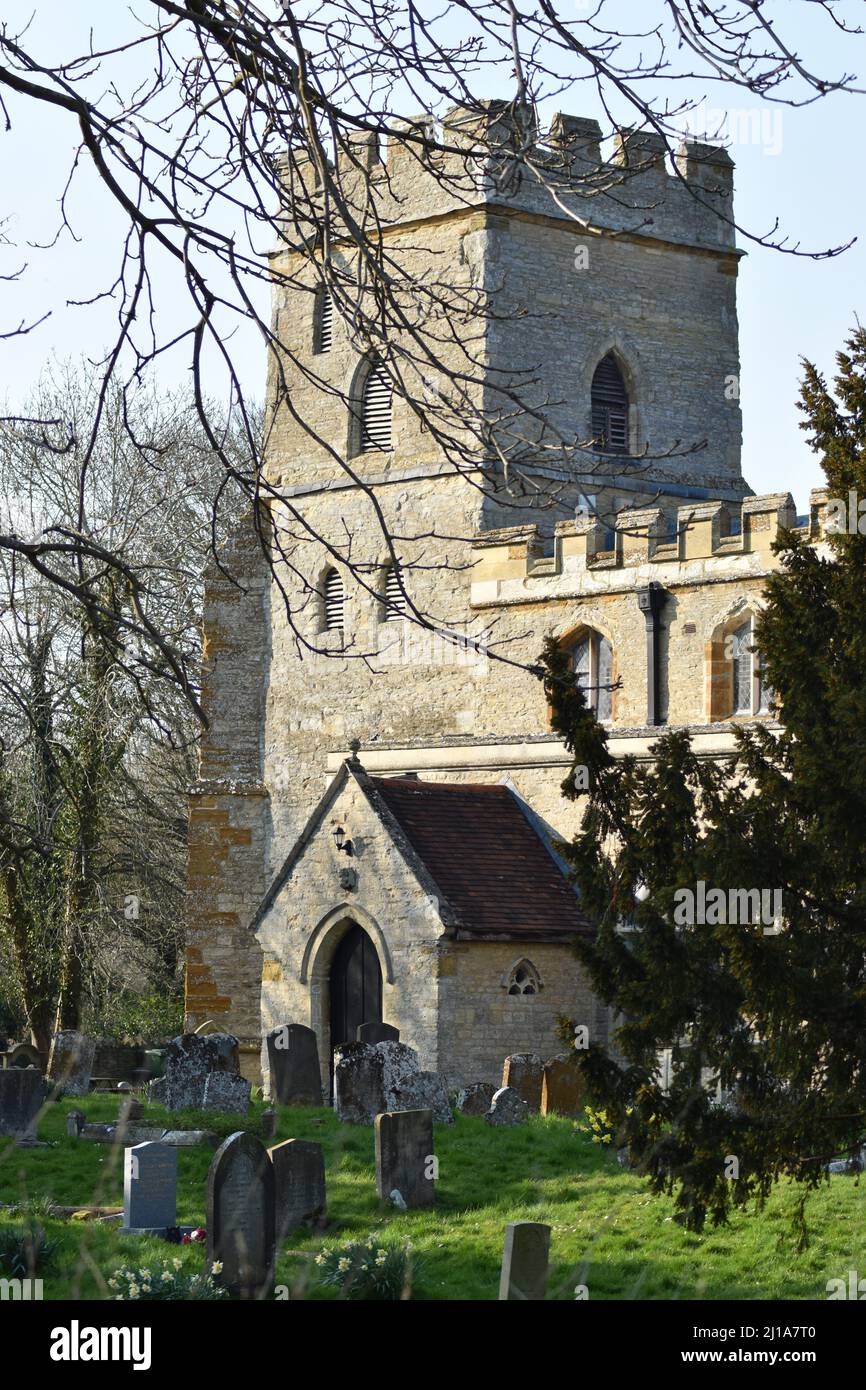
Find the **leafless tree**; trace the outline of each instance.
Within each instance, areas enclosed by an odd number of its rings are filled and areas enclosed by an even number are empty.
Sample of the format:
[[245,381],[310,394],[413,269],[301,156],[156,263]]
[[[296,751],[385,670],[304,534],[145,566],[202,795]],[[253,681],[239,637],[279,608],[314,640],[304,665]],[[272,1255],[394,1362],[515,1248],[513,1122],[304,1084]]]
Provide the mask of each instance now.
[[[70,430],[66,419],[8,419],[6,430],[47,455],[76,447],[86,479],[114,381],[128,391],[181,347],[188,353],[202,429],[225,474],[249,502],[278,585],[291,568],[295,539],[311,537],[311,519],[268,479],[233,351],[233,329],[252,322],[271,351],[274,404],[305,430],[363,492],[397,566],[412,537],[390,535],[375,494],[345,456],[317,434],[314,414],[298,405],[298,382],[339,394],[261,307],[268,278],[311,294],[326,289],[359,354],[376,353],[398,398],[428,429],[448,467],[521,506],[535,485],[527,464],[553,456],[579,488],[591,448],[595,473],[605,465],[599,442],[564,433],[531,375],[491,371],[480,348],[481,325],[508,311],[481,289],[462,289],[396,254],[386,233],[395,215],[387,173],[372,176],[370,150],[386,142],[456,200],[477,202],[480,188],[529,180],[590,236],[608,235],[597,208],[654,161],[674,151],[697,84],[718,84],[769,104],[803,105],[833,94],[863,95],[852,73],[816,71],[794,40],[800,20],[831,30],[852,50],[862,39],[857,5],[841,0],[645,0],[638,5],[609,0],[559,6],[549,0],[455,0],[443,5],[387,0],[334,0],[326,5],[234,0],[139,0],[121,41],[100,42],[102,7],[81,6],[82,45],[57,64],[27,28],[0,28],[0,98],[9,138],[25,140],[34,103],[57,108],[81,134],[70,182],[89,160],[124,227],[103,292],[117,306],[118,334],[99,366],[92,417]],[[151,575],[92,529],[83,482],[76,506],[38,535],[0,534],[0,548],[81,603],[92,626],[133,664],[176,683],[196,701],[187,655],[160,624],[149,600]],[[576,178],[566,130],[544,127],[543,116],[560,93],[586,89],[605,120],[607,135],[626,124],[643,136],[646,155],[617,163],[590,160],[580,175],[580,205],[565,196]],[[803,248],[777,226],[758,231],[737,223],[740,238],[790,255],[833,256],[845,247]],[[228,408],[244,423],[247,462],[241,468],[225,448],[223,422]],[[367,589],[374,582],[346,545],[328,537],[328,549]],[[114,610],[81,567],[95,567],[124,599]],[[285,586],[284,605],[299,642],[310,644]],[[163,296],[188,307],[184,324],[164,314]],[[435,623],[405,593],[408,613],[419,624]],[[68,184],[56,246],[74,230],[66,220]],[[276,247],[293,252],[269,269],[266,255]],[[35,330],[28,321],[3,328],[7,337]],[[632,229],[640,230],[652,215],[636,211]],[[499,98],[498,118],[490,120],[490,95]],[[210,403],[221,394],[222,416]]]
[[12,548],[0,555],[0,940],[12,987],[37,1045],[46,1050],[55,1018],[71,1028],[120,986],[148,978],[169,979],[178,962],[184,922],[187,787],[194,777],[198,722],[184,690],[164,673],[123,624],[129,598],[124,576],[136,573],[141,619],[180,655],[189,688],[195,698],[202,583],[213,524],[219,538],[237,519],[221,465],[207,444],[191,397],[158,395],[151,386],[125,391],[112,382],[102,396],[99,429],[91,449],[81,449],[103,388],[83,364],[54,363],[29,406],[32,418],[65,420],[70,446],[57,453],[25,434],[0,437],[0,485],[18,536],[47,535],[81,509],[93,548],[53,554],[59,583]]

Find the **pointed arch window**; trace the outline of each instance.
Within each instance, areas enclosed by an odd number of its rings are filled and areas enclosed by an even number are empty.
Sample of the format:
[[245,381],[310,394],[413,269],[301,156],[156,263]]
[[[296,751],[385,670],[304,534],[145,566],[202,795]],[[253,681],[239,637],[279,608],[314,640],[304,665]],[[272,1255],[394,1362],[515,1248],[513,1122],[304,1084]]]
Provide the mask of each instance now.
[[532,962],[527,959],[522,959],[513,966],[509,974],[506,984],[507,993],[512,996],[530,997],[538,994],[541,988],[541,982],[539,974]]
[[627,454],[629,446],[629,400],[621,369],[612,351],[606,355],[596,367],[591,386],[592,435],[598,447],[610,452]]
[[332,349],[333,337],[333,323],[334,313],[333,298],[329,289],[323,288],[318,291],[316,297],[314,327],[314,351],[319,354],[329,353]]
[[364,383],[361,407],[361,435],[360,446],[362,451],[377,449],[385,451],[392,449],[392,384],[381,359],[375,357],[371,362]]
[[590,631],[576,643],[573,649],[573,668],[578,678],[578,684],[585,693],[586,700],[599,722],[610,722],[612,715],[612,646],[606,637],[594,631]]
[[399,619],[406,615],[406,598],[400,586],[400,582],[396,566],[390,563],[386,568],[383,592],[384,604],[384,621],[390,621]]
[[323,586],[323,595],[324,631],[342,630],[344,625],[344,613],[345,593],[342,578],[338,571],[332,568],[326,574]]
[[758,651],[754,648],[753,620],[750,616],[745,622],[731,632],[730,637],[732,689],[733,694],[732,713],[745,715],[769,713],[772,689],[763,679]]

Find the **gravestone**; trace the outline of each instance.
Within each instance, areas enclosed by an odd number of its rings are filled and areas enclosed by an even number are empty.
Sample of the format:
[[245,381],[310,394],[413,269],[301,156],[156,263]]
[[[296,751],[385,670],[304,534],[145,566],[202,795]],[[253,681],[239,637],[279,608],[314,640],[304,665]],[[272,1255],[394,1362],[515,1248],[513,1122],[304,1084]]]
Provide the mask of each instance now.
[[557,1114],[565,1116],[577,1116],[582,1114],[585,1101],[585,1087],[579,1067],[572,1056],[556,1056],[544,1064],[541,1104],[541,1115]]
[[379,1113],[375,1119],[375,1152],[377,1191],[383,1201],[394,1200],[397,1192],[408,1209],[430,1206],[435,1202],[435,1188],[433,1174],[433,1113],[430,1109]]
[[290,1023],[274,1029],[266,1036],[270,1078],[270,1098],[280,1104],[322,1106],[321,1075],[316,1035],[313,1030],[300,1024]]
[[13,1068],[0,1071],[0,1136],[22,1139],[35,1137],[38,1119],[45,1097],[45,1089],[41,1073],[34,1069]]
[[376,1115],[385,1110],[384,1085],[385,1057],[379,1049],[363,1043],[347,1043],[335,1050],[334,1085],[334,1106],[341,1123],[371,1124]]
[[510,1126],[525,1122],[529,1114],[529,1109],[525,1102],[514,1089],[505,1087],[495,1092],[491,1102],[490,1108],[485,1116],[486,1122],[493,1126]]
[[269,1107],[262,1112],[261,1122],[262,1136],[265,1138],[272,1138],[276,1136],[278,1125],[278,1115],[276,1110]]
[[78,1138],[86,1122],[86,1117],[84,1113],[74,1109],[67,1112],[66,1119],[66,1129],[67,1137],[71,1137]]
[[6,1067],[10,1069],[25,1069],[32,1066],[42,1071],[42,1061],[36,1048],[26,1043],[19,1043],[11,1048],[6,1056]]
[[546,1291],[551,1228],[546,1224],[523,1221],[508,1224],[506,1228],[499,1294],[499,1301],[544,1301]]
[[127,1126],[132,1123],[138,1123],[144,1117],[144,1107],[141,1101],[132,1096],[122,1098],[118,1108],[117,1124]]
[[250,1103],[251,1082],[242,1076],[224,1072],[212,1072],[205,1079],[204,1093],[201,1108],[229,1114],[247,1115]]
[[405,1078],[399,1087],[390,1091],[386,1090],[386,1103],[389,1110],[404,1110],[409,1111],[430,1109],[437,1123],[453,1124],[454,1117],[445,1080],[439,1073],[419,1071]]
[[514,1089],[532,1112],[539,1112],[541,1104],[543,1073],[544,1068],[542,1060],[539,1056],[532,1054],[517,1054],[506,1058],[503,1069],[502,1086]]
[[325,1214],[326,1204],[325,1172],[322,1146],[316,1143],[297,1139],[290,1139],[270,1148],[267,1154],[273,1166],[275,1191],[275,1236],[278,1243],[290,1232],[299,1228],[313,1226],[321,1222]]
[[456,1109],[461,1115],[478,1116],[484,1116],[489,1111],[495,1091],[494,1086],[487,1082],[478,1082],[462,1088],[458,1091],[456,1099]]
[[387,1041],[400,1042],[400,1030],[391,1025],[380,1022],[369,1022],[359,1025],[356,1031],[356,1040],[373,1045]]
[[53,1036],[47,1073],[54,1084],[62,1087],[66,1095],[85,1095],[89,1093],[96,1044],[94,1040],[74,1030],[64,1030]]
[[209,1170],[207,1196],[207,1259],[209,1269],[216,1264],[223,1266],[215,1279],[237,1297],[251,1299],[266,1297],[270,1289],[273,1270],[275,1226],[274,1219],[274,1170],[264,1146],[252,1135],[238,1132],[228,1137],[216,1152]]
[[125,1149],[124,1162],[124,1180],[123,1233],[162,1233],[176,1225],[177,1150],[159,1142],[146,1142]]
[[173,1110],[188,1108],[205,1109],[205,1093],[208,1078],[214,1073],[235,1075],[239,1073],[238,1040],[233,1035],[221,1033],[204,1036],[184,1034],[172,1040],[165,1049],[163,1055],[163,1075],[149,1083],[149,1099]]

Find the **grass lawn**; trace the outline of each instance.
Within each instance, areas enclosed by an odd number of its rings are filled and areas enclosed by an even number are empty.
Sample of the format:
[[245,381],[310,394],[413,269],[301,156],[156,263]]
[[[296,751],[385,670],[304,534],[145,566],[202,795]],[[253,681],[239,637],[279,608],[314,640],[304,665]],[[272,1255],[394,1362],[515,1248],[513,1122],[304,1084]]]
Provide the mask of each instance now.
[[[435,1126],[435,1144],[440,1166],[436,1209],[403,1213],[382,1206],[376,1196],[372,1128],[340,1125],[331,1110],[281,1109],[278,1140],[298,1136],[324,1145],[330,1223],[324,1232],[294,1234],[277,1262],[277,1283],[287,1285],[293,1297],[322,1298],[336,1295],[317,1286],[314,1256],[323,1244],[371,1236],[409,1241],[418,1261],[412,1296],[422,1299],[495,1299],[504,1229],[511,1220],[540,1220],[552,1225],[550,1299],[573,1299],[576,1284],[586,1284],[590,1299],[826,1299],[826,1281],[866,1267],[866,1184],[848,1176],[833,1176],[806,1206],[811,1242],[803,1254],[796,1253],[791,1221],[795,1193],[783,1186],[762,1214],[736,1217],[729,1227],[691,1236],[672,1220],[672,1203],[649,1195],[641,1179],[620,1169],[612,1153],[595,1146],[566,1119],[533,1117],[524,1127],[492,1130],[481,1119],[460,1117],[453,1126]],[[49,1106],[40,1121],[40,1139],[51,1141],[51,1148],[26,1150],[0,1139],[0,1204],[48,1197],[61,1206],[122,1203],[122,1151],[66,1138],[66,1112],[83,1109],[89,1121],[112,1122],[118,1113],[116,1097],[94,1096]],[[190,1272],[204,1268],[204,1246],[175,1247],[153,1238],[123,1237],[107,1223],[48,1218],[43,1224],[58,1246],[52,1267],[43,1274],[46,1298],[99,1298],[108,1296],[107,1278],[121,1265],[142,1266],[179,1257]],[[209,1149],[179,1149],[178,1223],[204,1225]],[[172,1114],[148,1104],[144,1123],[207,1128],[226,1134],[241,1126],[256,1133],[263,1106],[255,1103],[246,1122],[211,1114]],[[0,1208],[0,1229],[22,1218]]]

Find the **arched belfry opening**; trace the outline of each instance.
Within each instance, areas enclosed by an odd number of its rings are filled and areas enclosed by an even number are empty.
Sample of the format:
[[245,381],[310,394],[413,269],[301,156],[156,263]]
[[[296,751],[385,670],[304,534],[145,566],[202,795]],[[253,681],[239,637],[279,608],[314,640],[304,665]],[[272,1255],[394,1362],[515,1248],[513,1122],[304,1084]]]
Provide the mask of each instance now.
[[376,947],[367,932],[358,924],[352,923],[339,942],[332,958],[329,980],[330,1016],[330,1037],[331,1051],[342,1043],[355,1041],[358,1027],[365,1022],[382,1022],[382,972]]
[[627,453],[629,448],[629,398],[621,366],[615,354],[611,351],[599,362],[594,374],[591,387],[591,408],[593,437],[598,447],[608,452]]

